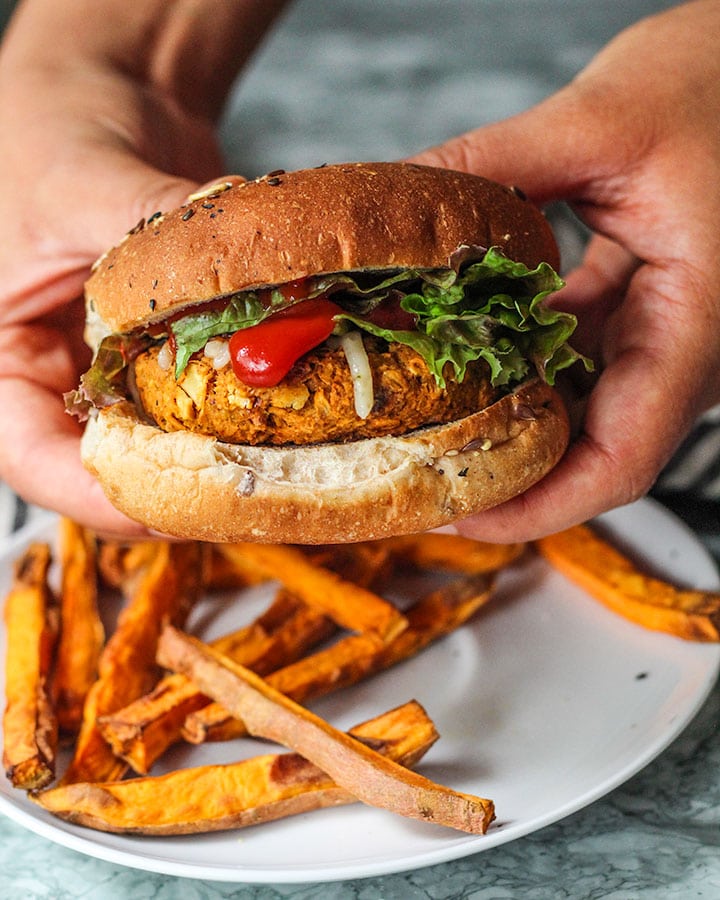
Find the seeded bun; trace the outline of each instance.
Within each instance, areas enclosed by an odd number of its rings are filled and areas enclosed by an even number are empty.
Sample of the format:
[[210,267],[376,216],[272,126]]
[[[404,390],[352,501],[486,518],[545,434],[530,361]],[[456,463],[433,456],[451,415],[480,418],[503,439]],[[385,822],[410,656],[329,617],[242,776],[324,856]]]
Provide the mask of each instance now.
[[[437,527],[506,501],[534,484],[558,462],[569,441],[566,409],[554,389],[534,379],[454,422],[417,428],[404,434],[302,445],[266,446],[231,443],[187,430],[163,431],[130,399],[92,412],[82,443],[82,458],[118,509],[152,529],[187,539],[315,544],[368,540]],[[221,184],[194,197],[176,211],[150,216],[99,261],[87,284],[88,342],[95,347],[104,334],[143,328],[181,310],[234,293],[327,273],[446,267],[459,246],[494,247],[532,269],[544,260],[557,269],[559,252],[544,216],[516,191],[468,174],[402,164],[340,164],[292,173],[274,173],[252,182]]]
[[250,541],[309,544],[369,540],[434,528],[501,503],[530,487],[558,461],[569,439],[566,411],[556,392],[540,381],[531,381],[487,408],[450,424],[417,430],[405,436],[287,448],[234,445],[189,432],[166,432],[140,421],[132,404],[116,404],[89,421],[82,443],[83,463],[98,477],[111,501],[128,516],[152,528],[179,537],[212,541]]
[[408,164],[362,163],[330,166],[272,175],[224,189],[222,182],[172,212],[154,215],[137,225],[120,245],[102,257],[87,283],[85,292],[91,319],[99,318],[107,332],[122,332],[163,319],[171,312],[237,291],[287,282],[310,275],[367,269],[430,268],[446,266],[452,253],[463,243],[499,248],[505,255],[532,268],[542,261],[558,266],[558,249],[549,225],[538,209],[511,189],[470,174]]

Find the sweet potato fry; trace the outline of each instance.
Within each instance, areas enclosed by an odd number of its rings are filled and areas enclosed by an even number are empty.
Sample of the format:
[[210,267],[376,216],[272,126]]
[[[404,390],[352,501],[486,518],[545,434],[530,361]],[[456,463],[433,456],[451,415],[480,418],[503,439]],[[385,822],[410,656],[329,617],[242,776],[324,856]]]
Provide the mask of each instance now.
[[316,565],[299,549],[289,546],[238,543],[222,545],[221,549],[230,559],[246,562],[270,578],[281,578],[284,586],[311,606],[326,614],[342,627],[365,634],[382,644],[389,641],[403,630],[407,624],[401,612],[392,605],[367,589],[349,580],[344,579],[328,568]]
[[97,675],[97,668],[105,637],[104,630],[98,609],[97,547],[95,537],[88,530],[64,517],[59,524],[59,553],[61,569],[60,608],[60,632],[53,683],[53,695],[60,729],[67,734],[76,734],[80,726],[85,698]]
[[[208,704],[209,700],[185,676],[175,674],[164,677],[152,691],[116,712],[99,718],[98,727],[116,755],[123,758],[137,773],[146,774],[155,760],[172,744],[182,737],[182,725],[189,714]],[[310,608],[281,588],[270,607],[251,624],[213,642],[212,646],[218,651],[264,675],[281,665],[299,658],[313,645],[331,635],[336,626],[326,617]]]
[[[122,757],[138,773],[145,774],[168,746],[182,738],[182,726],[187,716],[211,702],[184,676],[172,675],[163,679],[151,693],[109,716],[101,717],[99,723],[100,730],[116,755]],[[262,675],[296,661],[313,646],[331,635],[335,628],[330,619],[308,607],[287,591],[280,589],[272,605],[254,623],[212,643],[218,651]],[[379,541],[362,545],[313,548],[315,562],[328,566],[343,577],[367,587],[385,567],[389,552]],[[247,579],[248,572],[239,568],[236,575]]]
[[490,800],[454,791],[406,769],[345,734],[279,692],[249,670],[230,661],[196,639],[169,625],[164,628],[158,643],[158,661],[166,667],[190,677],[203,692],[224,704],[235,717],[244,720],[250,734],[275,741],[299,753],[329,775],[338,785],[363,802],[412,818],[454,828],[471,833],[485,833],[494,816],[493,804]]
[[127,583],[137,571],[147,565],[154,554],[154,541],[123,542],[111,541],[99,541],[97,547],[97,566],[98,574],[103,585],[114,589],[126,591]]
[[[469,619],[477,609],[489,600],[492,590],[492,578],[484,575],[454,581],[425,597],[405,611],[409,627],[387,646],[379,648],[375,642],[361,635],[351,635],[329,647],[269,675],[266,679],[271,686],[298,702],[312,699],[353,684],[418,652],[430,643],[457,628]],[[183,735],[190,743],[200,743],[206,740],[226,740],[246,734],[244,723],[231,715],[220,703],[214,702],[188,716],[183,727]]]
[[55,600],[46,580],[51,559],[49,545],[34,542],[16,563],[13,583],[6,599],[4,613],[7,640],[6,653],[6,703],[3,720],[3,763],[8,779],[17,788],[36,789],[48,784],[54,776],[57,741],[57,723],[49,695],[49,680],[57,633],[57,610]]
[[99,676],[87,696],[83,713],[83,720],[72,760],[63,778],[63,783],[109,780],[120,777],[126,769],[126,762],[117,759],[99,731],[97,717],[115,711],[148,691],[157,680],[159,672],[154,658],[159,634],[165,620],[182,625],[201,588],[201,571],[200,546],[194,543],[170,543],[156,542],[153,556],[137,575],[135,592],[119,617],[116,629],[104,648],[99,665]]
[[394,559],[424,569],[434,568],[472,575],[493,572],[509,564],[519,557],[525,548],[525,544],[497,544],[480,542],[458,535],[441,532],[426,532],[418,534],[388,538],[385,542]]
[[[296,753],[266,754],[236,763],[176,770],[166,775],[102,784],[81,783],[58,787],[35,795],[34,799],[47,810],[73,823],[110,832],[161,835],[200,833],[244,827],[311,810],[353,802],[355,798],[338,786],[321,770]],[[415,765],[438,737],[433,724],[419,704],[411,702],[350,730],[350,734],[359,741],[367,742],[376,752],[405,766]]]
[[712,642],[720,641],[720,593],[679,589],[666,582],[641,572],[635,564],[586,525],[580,525],[542,539],[537,542],[540,553],[556,568],[612,610],[639,625],[690,640]]
[[205,590],[212,591],[240,589],[263,583],[268,580],[267,576],[248,566],[243,566],[239,563],[231,560],[214,545],[210,544],[206,548],[204,582]]
[[382,540],[350,544],[305,546],[301,548],[303,554],[317,566],[328,568],[344,579],[369,588],[380,578],[386,578],[392,570],[392,562],[390,554],[390,546]]

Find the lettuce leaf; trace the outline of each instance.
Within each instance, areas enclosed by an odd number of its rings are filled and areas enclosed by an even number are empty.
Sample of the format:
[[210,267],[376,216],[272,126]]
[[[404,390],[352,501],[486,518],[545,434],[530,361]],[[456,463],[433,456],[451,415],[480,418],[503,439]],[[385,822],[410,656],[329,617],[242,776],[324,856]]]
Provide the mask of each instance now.
[[493,384],[500,386],[513,384],[525,378],[532,366],[545,381],[554,384],[556,373],[581,359],[590,368],[590,363],[567,344],[576,326],[576,318],[568,313],[554,310],[546,304],[546,297],[563,287],[563,281],[546,262],[531,270],[523,264],[510,260],[494,248],[483,252],[481,257],[472,261],[468,248],[463,248],[462,267],[415,273],[422,283],[420,289],[405,295],[400,302],[402,308],[416,317],[417,331],[394,331],[376,326],[359,316],[346,314],[342,317],[357,327],[390,341],[396,341],[413,347],[424,359],[440,385],[444,386],[443,370],[448,363],[452,365],[456,378],[462,381],[469,361],[484,359],[489,365]]
[[[262,303],[257,292],[251,291],[236,294],[229,297],[227,306],[221,309],[212,309],[190,314],[174,321],[170,326],[176,349],[175,377],[181,376],[193,354],[203,349],[209,339],[230,334],[248,327],[258,324],[272,314],[302,300],[289,300],[278,290],[272,290],[268,307]],[[356,296],[367,295],[368,301],[363,305],[362,300],[359,308],[368,311],[387,296],[389,290],[400,281],[407,281],[408,273],[401,273],[390,277],[381,282],[372,284],[365,289],[352,276],[341,273],[314,279],[308,299],[331,291],[346,290]]]
[[130,362],[151,345],[152,339],[146,334],[131,334],[123,335],[116,334],[105,337],[99,347],[90,369],[81,376],[79,388],[64,394],[65,409],[84,422],[92,409],[110,406],[125,398],[127,394],[127,368]]
[[[329,293],[345,311],[337,319],[336,334],[355,327],[389,341],[408,345],[421,355],[440,386],[444,386],[446,365],[452,366],[456,380],[463,380],[469,363],[482,358],[488,363],[494,386],[511,386],[525,378],[532,370],[552,385],[558,372],[580,360],[589,371],[593,365],[567,343],[577,325],[574,315],[552,309],[545,299],[563,286],[563,281],[546,262],[533,269],[505,257],[498,249],[462,246],[451,257],[448,267],[429,270],[406,269],[390,272],[334,273],[312,279],[309,298]],[[280,290],[272,290],[268,306],[266,292],[247,291],[228,296],[225,304],[217,304],[168,322],[168,335],[176,351],[175,377],[181,376],[193,354],[203,349],[209,339],[227,335],[259,323],[276,312],[302,300],[287,299]],[[79,391],[67,399],[70,406],[80,415],[88,404],[103,406],[121,397],[125,388],[127,362],[159,337],[135,334],[109,337],[103,342],[90,372],[85,375]],[[401,308],[415,318],[415,330],[394,330],[374,324],[366,317],[390,296],[399,298]]]
[[185,316],[170,325],[176,347],[175,370],[176,377],[180,376],[185,369],[192,355],[203,348],[209,339],[232,333],[257,324],[267,317],[274,311],[273,307],[265,308],[254,291],[233,296],[227,306],[220,310],[211,310]]

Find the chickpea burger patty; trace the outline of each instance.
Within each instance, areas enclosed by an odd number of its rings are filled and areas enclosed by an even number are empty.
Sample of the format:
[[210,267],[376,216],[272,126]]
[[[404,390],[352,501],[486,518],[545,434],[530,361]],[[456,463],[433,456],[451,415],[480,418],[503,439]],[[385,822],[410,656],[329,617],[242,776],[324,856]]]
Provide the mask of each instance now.
[[568,416],[554,385],[557,373],[579,360],[590,367],[569,345],[575,317],[553,307],[547,298],[560,287],[557,245],[543,214],[517,190],[465,173],[400,163],[352,163],[270,174],[249,182],[233,176],[193,195],[175,211],[151,213],[96,263],[86,286],[86,338],[94,351],[93,365],[67,399],[68,410],[87,422],[82,443],[83,460],[117,508],[149,527],[181,538],[299,543],[349,542],[429,529],[506,501],[541,479],[561,459],[569,440]]
[[145,412],[163,431],[188,431],[208,435],[232,444],[313,444],[331,441],[348,441],[405,433],[430,424],[448,423],[487,406],[502,393],[490,384],[487,362],[477,360],[469,367],[465,378],[459,383],[449,371],[445,388],[440,388],[421,356],[409,346],[368,338],[367,354],[373,385],[374,402],[371,411],[362,419],[356,412],[352,378],[343,349],[326,346],[299,359],[279,385],[267,387],[247,386],[236,377],[229,362],[219,368],[204,354],[192,359],[181,376],[176,379],[173,370],[159,364],[160,347],[154,346],[139,356],[133,363],[138,396]]

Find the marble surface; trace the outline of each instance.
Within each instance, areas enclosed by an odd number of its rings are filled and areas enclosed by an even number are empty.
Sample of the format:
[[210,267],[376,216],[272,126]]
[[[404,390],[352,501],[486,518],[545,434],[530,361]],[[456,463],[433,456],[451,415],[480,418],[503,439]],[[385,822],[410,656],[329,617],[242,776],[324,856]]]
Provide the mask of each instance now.
[[[451,0],[349,0],[300,0],[280,23],[232,97],[222,131],[230,169],[247,174],[348,159],[397,158],[477,125],[510,114],[537,101],[572,77],[600,45],[633,19],[672,4],[637,0]],[[720,898],[720,738],[718,734],[720,692],[716,689],[694,722],[668,750],[625,785],[579,813],[523,839],[459,861],[392,876],[324,885],[251,885],[202,882],[156,875],[95,860],[37,837],[7,819],[0,818],[0,896],[14,900],[81,898],[170,898],[184,900],[305,898],[411,900],[415,898],[480,900],[582,898]],[[577,250],[577,236],[571,227],[561,234],[571,254]]]

